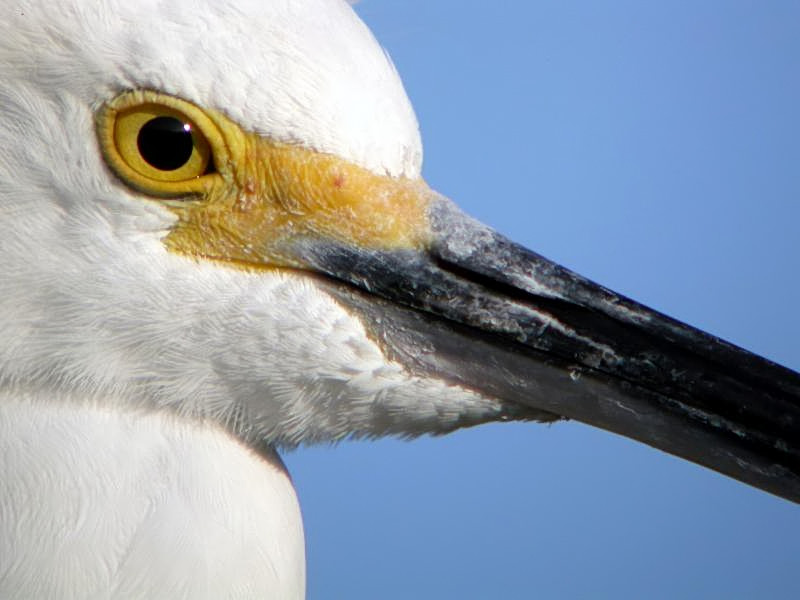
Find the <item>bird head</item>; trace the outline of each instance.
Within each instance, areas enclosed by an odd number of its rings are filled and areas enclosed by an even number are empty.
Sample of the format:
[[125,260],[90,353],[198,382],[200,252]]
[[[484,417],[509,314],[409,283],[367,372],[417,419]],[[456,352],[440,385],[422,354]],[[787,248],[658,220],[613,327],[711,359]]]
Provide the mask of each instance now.
[[515,244],[468,217],[421,180],[421,143],[414,114],[392,63],[348,5],[341,1],[213,3],[109,1],[95,4],[72,2],[3,7],[0,76],[0,264],[2,332],[0,383],[4,392],[41,401],[92,403],[126,410],[167,411],[185,418],[216,421],[250,444],[294,444],[354,437],[438,433],[491,420],[576,418],[641,440],[788,497],[799,498],[800,376],[621,297]]
[[25,392],[34,381],[45,396],[147,410],[171,410],[185,416],[217,420],[244,437],[285,444],[392,433],[407,435],[444,430],[501,416],[504,403],[444,380],[416,375],[387,355],[374,330],[325,288],[314,262],[338,247],[366,253],[422,251],[432,232],[427,212],[437,197],[420,178],[421,144],[414,113],[391,61],[345,2],[316,0],[301,3],[175,4],[165,12],[159,2],[58,3],[4,8],[3,65],[0,175],[2,195],[3,313],[2,386]]

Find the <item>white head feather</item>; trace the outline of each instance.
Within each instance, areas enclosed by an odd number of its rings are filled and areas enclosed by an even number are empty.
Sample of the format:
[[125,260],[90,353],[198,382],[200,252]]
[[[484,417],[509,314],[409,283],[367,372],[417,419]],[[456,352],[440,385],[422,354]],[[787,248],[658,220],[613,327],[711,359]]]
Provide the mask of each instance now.
[[2,6],[0,41],[0,217],[0,316],[0,386],[15,393],[107,402],[147,408],[160,407],[222,421],[248,439],[287,443],[390,433],[410,435],[476,422],[496,413],[497,404],[458,387],[411,376],[400,365],[387,359],[356,319],[304,277],[287,273],[251,274],[170,254],[160,242],[175,218],[155,202],[129,189],[110,173],[100,156],[93,121],[95,108],[125,89],[154,88],[227,113],[243,127],[268,137],[335,154],[380,173],[412,177],[419,175],[421,149],[414,115],[393,66],[349,6],[341,0],[224,2],[111,0],[89,4],[77,1]]
[[0,4],[0,479],[0,595],[27,597],[123,596],[128,597],[303,597],[304,580],[302,524],[290,482],[273,450],[264,446],[387,434],[414,435],[484,420],[499,409],[491,400],[444,382],[416,377],[386,357],[358,320],[305,276],[289,272],[250,273],[173,254],[161,243],[176,218],[156,201],[125,186],[103,162],[95,129],[95,110],[123,90],[146,88],[165,92],[225,113],[247,131],[342,157],[382,175],[418,177],[422,151],[415,118],[392,64],[343,0],[199,1],[66,0]]
[[218,2],[214,3],[107,0],[101,3],[62,2],[4,6],[4,75],[21,78],[37,89],[73,95],[93,107],[123,89],[157,89],[224,112],[251,130],[281,141],[308,145],[319,151],[334,154],[380,173],[410,177],[419,176],[422,152],[415,116],[394,67],[366,27],[342,0]]

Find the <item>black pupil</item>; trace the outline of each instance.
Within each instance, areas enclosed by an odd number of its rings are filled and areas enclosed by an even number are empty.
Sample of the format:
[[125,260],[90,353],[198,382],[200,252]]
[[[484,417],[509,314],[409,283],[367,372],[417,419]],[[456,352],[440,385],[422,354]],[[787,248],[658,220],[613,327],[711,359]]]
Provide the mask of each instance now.
[[192,155],[193,143],[190,126],[175,117],[160,116],[149,121],[140,129],[137,140],[138,148],[143,159],[154,168],[165,171],[171,171],[179,168],[186,164]]

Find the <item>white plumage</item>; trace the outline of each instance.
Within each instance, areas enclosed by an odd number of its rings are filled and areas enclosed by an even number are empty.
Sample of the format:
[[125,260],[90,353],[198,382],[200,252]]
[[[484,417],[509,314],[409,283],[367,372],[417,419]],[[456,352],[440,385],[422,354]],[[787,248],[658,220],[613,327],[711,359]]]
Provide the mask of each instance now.
[[102,161],[94,128],[94,110],[125,89],[156,89],[225,112],[244,128],[274,139],[334,154],[379,173],[414,177],[420,172],[421,152],[416,120],[392,65],[350,8],[341,0],[313,0],[300,2],[62,2],[3,6],[0,37],[0,286],[0,478],[6,487],[0,495],[0,597],[85,597],[91,594],[154,597],[302,597],[304,584],[302,528],[294,492],[279,460],[267,443],[331,440],[347,435],[416,434],[482,418],[496,410],[494,403],[466,390],[410,375],[387,359],[358,322],[304,276],[288,273],[248,273],[167,253],[161,240],[176,218],[161,206],[123,186]]
[[[0,8],[0,497],[0,597],[303,597],[305,584],[302,524],[294,491],[275,447],[344,438],[437,433],[494,419],[576,419],[640,440],[797,502],[799,498],[800,375],[664,316],[565,270],[466,217],[419,179],[422,153],[415,118],[393,67],[364,26],[342,0],[275,1],[240,5],[175,2],[64,4]],[[204,139],[214,158],[183,180],[160,178],[177,173],[144,151],[142,132],[155,122],[153,106],[170,114],[199,157]],[[121,124],[147,115],[133,135]]]
[[3,489],[0,511],[0,594],[5,598],[303,598],[305,582],[304,547],[301,517],[292,484],[278,456],[269,450],[251,451],[213,424],[190,423],[161,413],[122,410],[74,403],[63,397],[49,399],[1,396],[0,447]]

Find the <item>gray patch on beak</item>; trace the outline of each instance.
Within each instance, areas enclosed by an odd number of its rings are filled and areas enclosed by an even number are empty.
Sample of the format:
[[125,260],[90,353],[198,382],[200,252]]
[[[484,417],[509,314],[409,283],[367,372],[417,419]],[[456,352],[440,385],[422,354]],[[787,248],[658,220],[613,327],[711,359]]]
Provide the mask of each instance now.
[[796,502],[800,502],[800,375],[794,372],[616,294],[516,244],[460,212],[452,203],[441,197],[433,203],[430,216],[435,239],[427,252],[366,250],[334,243],[311,240],[297,240],[292,251],[330,279],[330,293],[357,312],[390,354],[415,373],[449,380],[504,402],[504,417],[543,420],[570,418],[636,439]]

